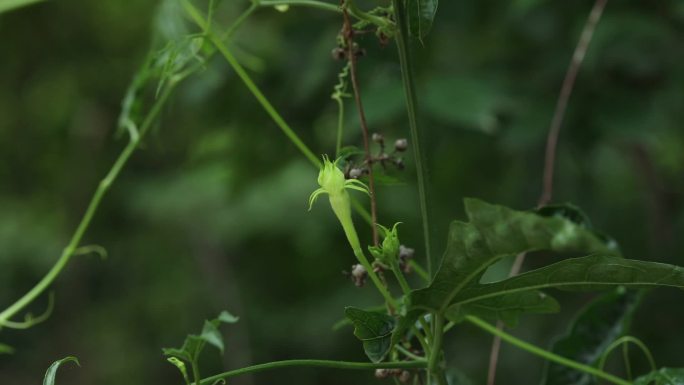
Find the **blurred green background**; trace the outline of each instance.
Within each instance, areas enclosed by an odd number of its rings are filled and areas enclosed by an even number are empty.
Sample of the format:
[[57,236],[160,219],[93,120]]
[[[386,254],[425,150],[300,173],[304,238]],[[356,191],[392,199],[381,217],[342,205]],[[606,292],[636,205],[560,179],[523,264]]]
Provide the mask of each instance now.
[[[70,354],[80,357],[83,368],[60,371],[60,384],[181,384],[179,373],[161,356],[161,347],[179,346],[187,333],[199,332],[202,322],[225,308],[242,318],[239,323],[225,328],[226,355],[208,349],[204,354],[204,374],[276,359],[303,358],[366,360],[350,329],[331,332],[345,305],[376,305],[380,299],[370,286],[358,290],[342,273],[355,261],[330,210],[320,202],[309,214],[306,203],[318,173],[275,126],[222,58],[214,57],[204,69],[179,86],[159,121],[106,197],[84,241],[106,247],[110,257],[77,256],[55,283],[56,306],[50,320],[27,331],[1,330],[0,341],[16,347],[16,354],[0,356],[0,384],[38,384],[50,362]],[[114,137],[122,96],[149,48],[158,5],[157,1],[59,1],[51,1],[0,15],[0,307],[6,307],[35,284],[53,264],[72,233],[98,183],[128,139]],[[429,162],[433,233],[441,253],[449,220],[463,218],[462,197],[472,196],[522,209],[533,207],[540,192],[544,142],[562,79],[592,1],[497,0],[493,1],[442,1],[433,30],[423,45],[415,44],[425,152]],[[555,201],[576,203],[589,214],[597,228],[617,239],[627,257],[684,264],[684,59],[684,3],[678,0],[609,2],[578,78],[562,132],[558,156]],[[334,152],[337,109],[330,97],[341,64],[329,56],[342,21],[337,14],[293,7],[287,13],[262,8],[240,29],[233,44],[250,73],[293,128],[317,154]],[[371,34],[358,41],[369,53],[359,62],[363,96],[371,129],[391,140],[409,136],[395,46],[381,47]],[[649,344],[660,366],[682,366],[684,295],[673,290],[652,291],[637,314],[632,333]],[[423,259],[413,159],[406,157],[407,170],[396,175],[405,183],[378,189],[381,223],[405,222],[400,231],[403,242],[417,249],[417,260]],[[446,338],[448,360],[479,384],[484,382],[491,338],[466,325]],[[374,384],[372,373],[313,369],[290,369],[234,379],[234,384]],[[554,316],[528,316],[513,333],[544,346],[567,327],[570,316],[592,296],[559,294],[564,311]],[[543,361],[504,345],[499,372],[500,383],[536,383]],[[249,5],[247,0],[221,2],[216,19],[226,26]],[[358,121],[349,99],[345,144],[361,145]],[[30,308],[36,314],[46,306],[44,297]],[[366,243],[370,230],[356,219]]]

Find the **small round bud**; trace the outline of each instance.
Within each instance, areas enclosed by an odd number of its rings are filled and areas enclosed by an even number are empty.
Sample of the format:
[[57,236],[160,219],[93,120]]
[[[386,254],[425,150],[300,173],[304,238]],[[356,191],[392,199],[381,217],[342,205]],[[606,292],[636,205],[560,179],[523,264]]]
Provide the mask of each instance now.
[[332,50],[331,55],[334,60],[343,60],[346,56],[346,52],[343,48],[339,47],[337,47]]
[[363,170],[359,168],[352,168],[349,172],[349,177],[353,179],[357,179],[363,175]]
[[387,161],[389,159],[389,155],[385,153],[381,153],[377,158],[378,160],[382,162],[383,161]]
[[399,258],[402,260],[413,258],[415,251],[414,249],[406,247],[407,246],[401,245],[399,247]]
[[384,136],[378,133],[373,133],[372,136],[372,140],[377,143],[381,143],[380,144],[384,142]]
[[356,265],[352,265],[351,276],[351,278],[355,286],[360,287],[361,287],[365,284],[367,277],[367,272],[363,265],[359,264],[354,264]]
[[402,383],[407,383],[411,380],[411,376],[412,377],[410,372],[406,370],[403,370],[399,376],[399,381]]
[[376,369],[375,372],[375,377],[379,379],[384,379],[388,377],[389,377],[390,374],[388,369],[384,369],[380,368],[382,369]]
[[400,152],[402,152],[406,150],[408,146],[408,142],[407,139],[401,138],[403,139],[397,139],[395,142],[395,149]]

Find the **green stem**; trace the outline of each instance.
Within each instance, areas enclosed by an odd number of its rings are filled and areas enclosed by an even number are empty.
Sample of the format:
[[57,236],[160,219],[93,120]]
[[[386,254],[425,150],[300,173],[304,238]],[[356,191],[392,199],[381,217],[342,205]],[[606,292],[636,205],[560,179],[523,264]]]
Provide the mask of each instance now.
[[323,10],[335,12],[340,13],[341,11],[340,6],[333,4],[319,1],[311,0],[260,0],[256,2],[259,4],[257,5],[262,7],[287,5],[288,6],[303,6],[315,8]]
[[428,371],[433,374],[439,374],[438,366],[442,353],[442,342],[444,331],[444,316],[440,314],[434,314],[434,326],[431,350],[429,358]]
[[66,247],[55,264],[43,278],[28,292],[5,310],[0,313],[0,327],[12,317],[27,306],[47,289],[61,272],[75,253],[103,198],[139,144],[141,139],[151,126],[174,87],[176,83],[171,81],[149,111],[140,128],[139,136],[131,138],[109,171],[99,184],[89,203],[85,213]]
[[199,370],[199,368],[196,358],[191,364],[193,375],[194,380],[193,385],[198,385],[202,382]]
[[[278,126],[295,145],[316,168],[321,168],[321,162],[294,132],[284,120],[277,112],[251,79],[236,59],[230,52],[222,41],[216,37],[214,33],[206,30],[207,24],[198,11],[191,3],[186,0],[182,0],[182,4],[195,23],[205,32],[207,36],[224,57],[234,69],[241,79]],[[368,223],[373,224],[369,213],[356,199],[352,198],[352,205],[356,212]]]
[[405,356],[414,360],[421,361],[426,361],[426,359],[411,352],[400,345],[400,344],[396,344],[395,347],[397,350]]
[[[392,271],[396,278],[405,296],[409,296],[411,289],[402,272],[397,262],[395,262],[390,265]],[[432,337],[429,326],[423,317],[419,317],[419,321],[429,340],[432,340]],[[419,339],[426,340],[417,328],[414,332]]]
[[[391,269],[397,280],[405,296],[409,296],[411,289],[402,272],[397,262],[391,264]],[[428,339],[432,341],[432,337],[429,326],[422,316],[419,319],[419,323],[420,323]],[[421,341],[426,341],[425,337],[418,329],[414,327],[413,331],[417,338]],[[427,354],[428,350],[426,344],[421,343]]]
[[355,248],[353,251],[358,260],[366,270],[369,276],[389,306],[390,306],[394,309],[398,309],[398,305],[385,286],[374,271],[372,266],[361,249]]
[[218,374],[201,380],[201,385],[212,385],[216,380],[226,379],[246,374],[288,367],[319,367],[352,370],[396,369],[414,369],[425,368],[427,364],[424,360],[413,361],[393,362],[378,363],[356,362],[326,360],[304,359],[277,361],[255,365]]
[[258,9],[259,5],[253,2],[252,5],[236,19],[230,27],[226,30],[222,36],[222,40],[228,40],[247,19]]
[[395,276],[404,294],[407,295],[411,292],[411,289],[402,272],[397,262],[396,261],[391,264],[391,269]]
[[213,31],[207,30],[207,22],[200,14],[198,10],[187,0],[181,0],[186,11],[197,25],[204,31],[209,39],[216,47],[264,109],[282,131],[299,150],[317,167],[321,166],[320,161],[303,142],[280,115],[256,85],[227,47]]
[[362,20],[377,26],[381,28],[386,28],[391,24],[388,19],[376,16],[369,13],[363,11],[356,6],[353,0],[344,0],[344,7],[346,7],[350,14],[360,20]]
[[[598,367],[602,370],[608,357],[613,350],[621,345],[628,346],[629,342],[633,344],[640,348],[648,361],[652,371],[658,370],[654,359],[650,351],[646,345],[642,341],[635,337],[631,336],[622,336],[616,340],[607,347],[604,352],[600,358],[599,362]],[[626,367],[629,368],[629,360],[627,360]]]
[[406,101],[411,139],[411,145],[416,164],[418,184],[418,188],[424,240],[428,275],[432,276],[433,270],[433,265],[430,244],[429,217],[427,203],[427,167],[422,156],[418,124],[417,100],[413,76],[413,70],[411,58],[408,46],[409,41],[408,26],[405,16],[404,4],[402,0],[393,0],[393,4],[395,13],[395,18],[399,32],[396,37],[398,52],[401,68],[402,79]]
[[513,345],[530,353],[561,365],[569,367],[595,376],[617,385],[631,385],[631,383],[625,380],[591,366],[585,365],[550,352],[524,341],[510,335],[490,324],[476,317],[466,315],[465,319],[480,328],[489,333],[499,337],[503,340]]

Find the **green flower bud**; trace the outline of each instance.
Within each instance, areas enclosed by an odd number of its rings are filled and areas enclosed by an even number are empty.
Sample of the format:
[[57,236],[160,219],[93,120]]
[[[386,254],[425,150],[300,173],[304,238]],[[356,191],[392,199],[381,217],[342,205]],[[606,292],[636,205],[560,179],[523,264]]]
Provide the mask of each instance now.
[[384,239],[380,247],[372,246],[369,247],[369,251],[379,261],[384,264],[392,266],[397,260],[400,247],[400,242],[398,237],[397,226],[402,222],[398,222],[393,226],[391,230],[377,223],[377,225],[381,232]]
[[397,226],[402,222],[396,222],[390,231],[388,229],[380,225],[378,225],[381,229],[384,235],[384,239],[382,245],[383,250],[386,255],[387,256],[395,260],[398,255],[400,244],[397,231]]
[[340,222],[350,245],[354,251],[361,251],[360,243],[352,221],[351,210],[351,201],[347,189],[351,189],[363,192],[369,194],[368,188],[361,181],[354,179],[346,180],[343,173],[337,166],[337,161],[331,162],[327,156],[323,156],[323,166],[319,173],[318,182],[321,187],[313,192],[309,199],[309,210],[311,210],[312,205],[321,194],[328,194],[329,200],[334,213]]

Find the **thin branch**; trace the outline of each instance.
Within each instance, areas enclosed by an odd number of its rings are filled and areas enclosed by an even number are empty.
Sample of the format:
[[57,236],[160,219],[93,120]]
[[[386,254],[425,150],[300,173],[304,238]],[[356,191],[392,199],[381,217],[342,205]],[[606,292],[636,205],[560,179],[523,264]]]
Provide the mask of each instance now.
[[[552,199],[556,156],[558,141],[567,106],[575,84],[578,72],[585,57],[596,27],[608,0],[596,0],[584,26],[580,37],[565,75],[550,126],[546,143],[542,191],[537,203],[538,207],[548,204]],[[501,342],[501,337],[495,336],[491,349],[487,385],[494,385],[497,365]],[[518,275],[524,262],[526,254],[522,253],[516,256],[508,277]],[[496,329],[503,330],[503,324],[498,321]]]
[[587,373],[617,385],[633,385],[625,380],[591,366],[583,364],[553,353],[515,337],[474,316],[466,316],[465,319],[472,324],[489,333],[499,337],[509,343],[534,355],[536,355],[546,360],[551,361],[570,368]]
[[15,302],[0,313],[0,327],[8,322],[15,315],[31,303],[50,286],[74,255],[100,204],[103,198],[131,156],[138,147],[141,139],[150,128],[170,95],[176,83],[171,81],[151,108],[143,122],[140,131],[139,136],[133,137],[122,151],[106,175],[99,184],[88,205],[86,210],[68,244],[57,261],[45,276],[30,290]]
[[354,49],[354,32],[350,17],[346,7],[346,1],[341,0],[344,22],[342,32],[346,45],[348,58],[350,66],[350,77],[356,106],[358,111],[363,138],[365,159],[368,169],[368,183],[370,195],[370,202],[372,237],[374,246],[378,246],[379,242],[377,226],[377,205],[375,188],[374,184],[373,165],[370,149],[369,140],[369,132],[365,114],[361,98],[357,76],[357,62],[356,53]]
[[549,203],[552,198],[553,189],[554,169],[558,139],[570,96],[573,90],[577,75],[583,61],[597,25],[600,19],[606,4],[608,0],[596,0],[584,27],[564,79],[552,120],[547,139],[544,168],[543,189],[542,194],[537,204],[542,205]]
[[219,380],[235,377],[240,375],[287,367],[321,367],[351,370],[395,369],[425,368],[428,362],[423,360],[392,362],[373,363],[365,362],[352,362],[328,360],[304,359],[295,359],[291,360],[277,361],[261,364],[251,366],[226,372],[203,379],[200,383],[202,385],[208,385],[213,384]]

